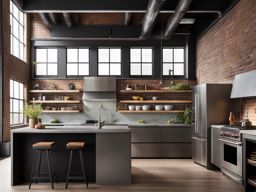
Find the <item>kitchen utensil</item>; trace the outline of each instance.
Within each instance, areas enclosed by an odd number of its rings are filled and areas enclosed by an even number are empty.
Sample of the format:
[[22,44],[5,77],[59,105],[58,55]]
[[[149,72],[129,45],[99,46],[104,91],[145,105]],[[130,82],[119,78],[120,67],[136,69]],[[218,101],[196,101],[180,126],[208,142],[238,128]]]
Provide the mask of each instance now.
[[136,109],[136,111],[141,110],[143,108],[139,105],[135,107]]
[[145,99],[142,97],[140,97],[140,100],[143,101]]
[[162,105],[155,105],[155,110],[159,111],[163,110],[164,106]]
[[158,97],[157,96],[153,96],[152,99],[153,101],[154,99],[154,101],[158,99]]
[[175,107],[172,105],[164,105],[164,109],[167,111],[171,110]]
[[142,105],[142,110],[145,111],[150,110],[151,106],[152,105]]
[[64,96],[64,100],[66,101],[71,99],[71,97],[69,96]]
[[131,91],[133,89],[131,88],[126,88],[127,91]]
[[68,90],[75,90],[75,86],[74,83],[69,83],[68,86]]
[[130,110],[135,110],[135,106],[133,105],[129,105],[128,108]]
[[140,96],[132,96],[132,99],[135,100],[139,100],[140,98]]
[[248,127],[252,126],[252,124],[250,120],[249,119],[245,119],[240,121],[241,122],[241,126],[244,127]]

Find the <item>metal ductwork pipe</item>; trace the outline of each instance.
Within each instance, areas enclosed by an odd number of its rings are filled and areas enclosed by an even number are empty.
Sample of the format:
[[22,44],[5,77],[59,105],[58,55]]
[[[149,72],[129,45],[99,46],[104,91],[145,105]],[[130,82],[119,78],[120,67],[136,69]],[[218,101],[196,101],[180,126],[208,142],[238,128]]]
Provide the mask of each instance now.
[[51,23],[56,25],[58,23],[58,19],[56,15],[57,14],[52,13],[48,13],[48,16],[51,22]]
[[190,6],[190,5],[193,0],[180,0],[175,10],[175,12],[169,19],[167,23],[167,25],[166,29],[164,33],[164,38],[166,39],[170,39],[172,37],[180,23],[180,21],[181,21],[188,10]]
[[150,0],[148,5],[147,10],[144,17],[142,25],[142,32],[140,38],[143,38],[141,39],[148,37],[151,33],[154,27],[154,26],[156,19],[157,16],[160,11],[163,4],[166,0]]
[[132,13],[130,12],[126,12],[125,14],[124,21],[124,25],[127,26],[129,25],[131,19]]
[[39,13],[39,15],[41,18],[44,24],[45,25],[49,28],[53,27],[52,26],[52,24],[49,18],[47,13]]
[[68,27],[70,27],[74,24],[72,22],[71,14],[67,13],[63,13],[64,19],[65,22]]

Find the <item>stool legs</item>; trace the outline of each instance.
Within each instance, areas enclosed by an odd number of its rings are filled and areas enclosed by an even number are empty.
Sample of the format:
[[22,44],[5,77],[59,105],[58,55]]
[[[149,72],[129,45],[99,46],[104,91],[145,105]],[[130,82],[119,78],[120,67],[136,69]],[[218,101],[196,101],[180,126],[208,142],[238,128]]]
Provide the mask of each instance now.
[[50,151],[46,150],[47,158],[48,168],[50,181],[51,183],[52,189],[54,189],[53,181],[52,176],[51,163],[50,164],[49,152]]
[[30,179],[29,188],[30,190],[31,187],[33,176],[35,166],[37,157],[37,151],[35,151],[34,156],[34,158],[32,168]]
[[88,189],[88,182],[87,173],[85,171],[85,167],[84,169],[85,163],[85,158],[83,152],[82,154],[82,150],[79,150],[80,159],[81,163],[82,171],[84,179],[87,189]]
[[68,187],[69,178],[71,166],[73,153],[73,150],[70,150],[70,155],[69,160],[67,173],[66,180],[66,184],[65,189],[69,188]]
[[[39,163],[37,172],[37,176],[38,178],[40,174],[41,164],[42,150],[40,150],[39,155]],[[38,181],[38,180],[37,178],[36,181],[36,185]]]

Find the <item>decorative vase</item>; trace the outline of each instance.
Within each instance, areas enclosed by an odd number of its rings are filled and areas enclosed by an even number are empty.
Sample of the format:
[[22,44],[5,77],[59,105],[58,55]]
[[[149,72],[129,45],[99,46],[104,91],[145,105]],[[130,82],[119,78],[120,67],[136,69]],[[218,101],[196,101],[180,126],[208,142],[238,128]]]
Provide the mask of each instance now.
[[37,125],[37,120],[35,119],[29,119],[29,127],[31,128],[35,128],[36,123]]

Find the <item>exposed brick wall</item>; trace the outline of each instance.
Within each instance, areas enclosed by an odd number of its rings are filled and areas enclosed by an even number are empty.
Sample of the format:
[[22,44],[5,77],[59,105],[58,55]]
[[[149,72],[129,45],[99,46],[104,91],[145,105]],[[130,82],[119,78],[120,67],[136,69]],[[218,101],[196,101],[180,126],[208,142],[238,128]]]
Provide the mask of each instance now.
[[30,14],[31,25],[30,29],[31,33],[31,38],[48,38],[50,37],[50,33],[48,27],[43,24],[42,20],[38,14]]
[[[197,78],[199,83],[215,83],[228,82],[232,83],[235,75],[241,73],[256,69],[256,4],[256,0],[240,0],[236,6],[225,15],[222,19],[197,41],[196,59],[197,69]],[[248,101],[243,99],[241,111],[243,117],[246,117],[247,111],[250,119],[256,126],[256,115],[255,111],[256,105],[256,101],[252,100]]]
[[[10,20],[9,13],[9,0],[3,0],[3,8],[2,13],[3,23],[3,141],[9,141],[10,139],[10,123],[9,114],[10,110],[9,93],[9,80],[12,79],[20,82],[24,84],[26,89],[27,87],[29,76],[29,65],[25,62],[22,61],[15,57],[10,54],[10,24],[9,18]],[[29,56],[29,52],[25,51],[25,55],[26,61]],[[27,19],[27,23],[29,23],[29,19]],[[26,46],[29,48],[29,45]],[[29,35],[28,33],[27,36]]]

